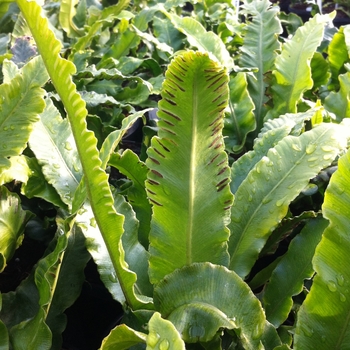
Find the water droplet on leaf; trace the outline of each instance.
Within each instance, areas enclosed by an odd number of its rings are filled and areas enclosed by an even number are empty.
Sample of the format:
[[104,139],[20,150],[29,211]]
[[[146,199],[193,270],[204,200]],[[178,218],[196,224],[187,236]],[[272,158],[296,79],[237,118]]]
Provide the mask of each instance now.
[[116,283],[118,280],[115,272],[113,272],[109,275],[109,279],[112,283]]
[[340,293],[340,300],[341,302],[345,302],[346,300],[346,298],[344,294]]
[[337,287],[335,283],[332,281],[331,281],[327,283],[328,288],[331,292],[335,292],[337,291]]
[[302,330],[307,337],[312,337],[312,336],[314,332],[313,330],[306,325],[303,325],[302,328]]
[[297,151],[301,151],[301,149],[299,145],[297,144],[292,144],[292,148]]
[[262,201],[263,204],[267,204],[267,203],[271,202],[272,198],[271,197],[267,197],[267,196],[263,198]]
[[159,345],[159,350],[168,350],[170,346],[170,344],[168,340],[167,339],[163,339]]
[[343,286],[344,284],[344,276],[342,275],[338,275],[337,277],[337,281],[339,286]]
[[60,164],[56,163],[54,163],[53,166],[55,169],[59,169],[60,168]]
[[72,150],[72,148],[71,144],[67,141],[66,143],[65,141],[65,146],[64,146],[66,150]]
[[306,148],[306,154],[311,154],[315,151],[317,146],[315,145],[317,144],[311,144],[313,143],[309,144]]

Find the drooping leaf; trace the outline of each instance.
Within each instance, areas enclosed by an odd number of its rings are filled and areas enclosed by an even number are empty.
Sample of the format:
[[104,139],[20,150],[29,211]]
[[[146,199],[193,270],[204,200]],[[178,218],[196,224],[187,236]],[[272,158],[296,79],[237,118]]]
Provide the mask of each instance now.
[[104,338],[100,348],[100,350],[112,350],[116,349],[121,350],[128,350],[132,346],[139,344],[145,344],[147,335],[143,333],[136,331],[129,327],[124,324],[121,324],[114,328],[109,334],[109,335]]
[[26,211],[21,208],[20,199],[17,194],[9,192],[6,187],[0,185],[0,272],[3,272],[8,262],[12,257],[16,249],[21,245],[24,235],[25,225],[33,215],[28,211]]
[[81,286],[84,280],[84,269],[86,264],[90,257],[85,248],[85,240],[81,233],[71,230],[69,221],[65,222],[58,222],[57,238],[52,242],[47,255],[39,261],[34,274],[34,281],[39,294],[38,309],[35,314],[12,327],[10,333],[11,342],[16,349],[38,348],[42,349],[59,350],[62,344],[61,333],[64,329],[66,324],[66,320],[63,313],[67,307],[71,306],[80,293]]
[[139,234],[138,234],[140,242],[145,248],[148,248],[151,216],[151,206],[148,200],[145,188],[145,182],[147,178],[148,169],[144,163],[139,159],[137,155],[130,150],[125,150],[121,156],[117,153],[112,155],[109,162],[110,165],[116,168],[133,182],[133,186],[129,187],[127,193],[128,200],[132,206],[140,223],[139,228]]
[[152,147],[148,149],[148,157],[146,164],[150,170],[146,184],[148,195],[153,207],[150,237],[150,275],[152,283],[157,283],[166,275],[178,268],[195,262],[206,261],[226,265],[228,259],[226,243],[228,231],[225,225],[227,221],[227,212],[233,199],[228,186],[229,180],[229,170],[221,132],[223,124],[223,111],[227,103],[227,73],[205,54],[190,51],[180,56],[177,56],[168,68],[163,86],[162,99],[159,104],[159,137],[152,138]]
[[25,148],[34,124],[39,119],[39,115],[43,110],[45,105],[43,99],[44,91],[41,87],[47,80],[48,77],[41,58],[37,57],[27,63],[15,77],[10,82],[0,85],[0,112],[0,168],[6,168],[10,166],[10,162],[8,161],[7,157],[19,155]]
[[29,139],[29,144],[37,159],[42,168],[42,171],[47,181],[54,187],[64,203],[71,209],[73,195],[82,177],[82,168],[71,129],[67,119],[62,119],[61,115],[50,99],[46,99],[46,107],[44,111],[40,116],[40,122],[37,123]]
[[294,349],[299,350],[309,348],[324,350],[329,349],[346,349],[350,341],[350,300],[349,296],[350,280],[350,264],[348,254],[350,247],[349,230],[350,196],[349,186],[350,176],[350,150],[340,158],[338,164],[338,170],[333,174],[325,193],[325,197],[322,209],[325,218],[329,219],[330,225],[325,229],[320,243],[317,247],[312,263],[316,273],[309,294],[299,310],[294,341]]
[[136,276],[133,272],[128,270],[121,249],[121,242],[120,238],[123,231],[124,217],[116,212],[113,205],[113,199],[108,182],[108,176],[102,168],[97,147],[97,140],[93,132],[87,129],[86,117],[87,113],[84,102],[77,92],[76,87],[72,80],[72,75],[76,70],[72,62],[63,59],[60,55],[61,45],[49,28],[47,18],[41,16],[41,8],[37,3],[18,0],[17,3],[28,24],[54,86],[62,101],[67,112],[68,119],[73,133],[84,174],[88,197],[93,210],[95,218],[111,258],[115,272],[120,282],[124,294],[130,306],[135,309],[149,306],[148,301],[145,302],[137,297],[134,292],[134,287],[136,280]]
[[265,81],[265,74],[272,69],[277,53],[281,46],[277,36],[282,32],[281,23],[277,17],[278,7],[272,5],[268,0],[258,1],[245,2],[242,7],[244,12],[242,12],[252,16],[252,20],[247,22],[246,31],[244,38],[244,42],[241,48],[242,54],[240,61],[241,67],[258,68],[258,72],[252,72],[248,77],[248,90],[255,106],[254,114],[256,119],[257,128],[259,131],[262,125],[265,112],[264,109],[264,104],[267,100],[265,93],[267,85]]
[[291,135],[284,138],[259,161],[241,184],[236,193],[235,200],[231,209],[231,222],[229,226],[231,233],[229,244],[229,251],[231,255],[230,268],[235,271],[242,277],[246,277],[257,258],[271,232],[287,213],[289,204],[305,187],[310,179],[318,174],[321,169],[329,165],[346,145],[348,134],[347,128],[342,134],[342,128],[334,124],[322,124],[297,137]]
[[149,322],[149,333],[147,336],[146,343],[147,345],[146,350],[160,350],[164,349],[173,350],[185,350],[185,344],[181,338],[179,333],[175,327],[170,321],[163,319],[159,313],[155,312],[151,318]]
[[264,309],[266,314],[266,318],[277,328],[286,320],[293,305],[292,296],[296,295],[302,291],[303,283],[304,279],[311,278],[314,273],[311,262],[315,251],[316,246],[320,241],[324,230],[328,225],[328,221],[322,218],[318,218],[313,220],[308,221],[306,225],[300,233],[290,243],[288,251],[279,262],[272,274],[269,282],[264,290],[263,301]]
[[326,98],[324,102],[324,106],[326,110],[334,114],[337,122],[339,123],[345,118],[350,118],[350,72],[338,76],[340,88],[338,92],[332,91]]
[[224,136],[226,136],[225,143],[227,148],[232,152],[239,153],[244,146],[248,132],[255,130],[256,126],[255,118],[253,113],[254,105],[247,91],[247,83],[245,73],[241,72],[234,77],[230,79],[229,86],[230,95],[229,100],[229,112],[226,117],[225,120]]
[[59,21],[62,28],[67,34],[68,37],[79,37],[83,34],[83,30],[77,27],[75,23],[73,18],[76,14],[77,10],[76,9],[76,5],[78,4],[79,0],[62,0],[61,3],[59,15]]
[[289,113],[293,113],[297,112],[297,104],[305,91],[312,88],[313,82],[311,78],[311,73],[310,62],[323,37],[324,28],[327,23],[332,19],[332,15],[319,15],[317,14],[297,30],[296,34],[288,41],[283,45],[281,54],[277,56],[275,63],[275,70],[273,70],[274,78],[271,87],[273,91],[273,99],[274,107],[268,114],[267,118],[273,118],[282,114]]
[[235,330],[242,343],[244,349],[257,349],[270,330],[274,334],[268,334],[275,340],[270,340],[275,346],[280,344],[276,331],[271,330],[270,326],[266,323],[265,316],[260,303],[248,286],[238,275],[222,266],[214,265],[207,263],[194,263],[168,275],[155,287],[154,298],[156,309],[167,319],[173,323],[186,342],[206,342],[211,340],[221,327]]
[[[151,295],[151,287],[148,278],[147,270],[148,268],[148,253],[138,241],[138,223],[134,213],[131,208],[130,204],[127,203],[123,197],[119,195],[115,195],[115,207],[118,212],[124,215],[126,219],[124,223],[124,233],[122,237],[122,244],[120,248],[121,254],[125,255],[127,266],[137,277],[137,281],[135,285],[135,293],[142,295]],[[112,262],[105,244],[101,236],[92,212],[86,203],[78,213],[76,222],[82,229],[87,240],[87,247],[95,262],[99,271],[101,279],[114,298],[114,299],[125,305],[125,298],[123,294],[117,277],[114,271]]]
[[165,15],[169,18],[175,27],[181,32],[186,35],[188,42],[193,46],[199,50],[208,53],[215,59],[223,66],[229,70],[232,70],[234,66],[233,60],[230,54],[221,39],[215,33],[210,31],[208,33],[206,30],[198,21],[191,17],[178,17],[175,13],[171,13],[164,11]]

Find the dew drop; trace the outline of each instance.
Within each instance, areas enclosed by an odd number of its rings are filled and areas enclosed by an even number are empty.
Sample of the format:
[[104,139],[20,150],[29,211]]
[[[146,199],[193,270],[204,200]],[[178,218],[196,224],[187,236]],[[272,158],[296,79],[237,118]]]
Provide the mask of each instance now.
[[66,143],[65,141],[65,146],[64,146],[66,150],[70,150],[68,151],[72,150],[72,148],[71,144],[67,141]]
[[281,199],[276,201],[276,205],[277,207],[281,207],[282,206],[284,202],[284,198]]
[[156,333],[152,332],[147,336],[147,344],[151,346],[151,347],[155,347],[157,344],[160,338],[160,335]]
[[307,146],[305,152],[306,150],[306,154],[311,154],[315,151],[317,146],[315,145],[317,144],[312,144],[312,143]]
[[341,302],[345,302],[346,300],[346,298],[344,294],[340,293],[340,300]]
[[325,160],[329,160],[335,157],[331,154],[326,154],[324,155],[323,156],[324,161]]
[[250,194],[249,193],[248,200],[250,202],[254,201],[253,200],[253,196]]
[[327,283],[328,288],[331,292],[335,292],[337,291],[337,287],[335,283],[332,281],[331,281]]
[[56,163],[54,163],[53,166],[55,169],[59,169],[60,168],[60,164]]
[[243,207],[243,209],[245,213],[248,212],[249,208],[249,205],[247,204],[246,203]]
[[263,204],[267,204],[267,203],[271,202],[272,198],[271,197],[267,197],[267,196],[263,198],[262,201]]
[[170,346],[170,344],[168,340],[167,339],[163,339],[159,345],[159,350],[168,350]]
[[5,144],[3,144],[2,148],[5,149],[7,149],[7,145]]
[[73,163],[73,168],[75,172],[79,172],[80,170],[79,166],[75,163]]
[[11,125],[10,128],[12,130],[16,129],[15,128],[14,125]]
[[312,337],[312,336],[314,332],[312,329],[305,325],[303,325],[302,329],[304,333],[307,337]]
[[293,189],[291,188],[295,187],[296,183],[295,182],[291,183],[289,186],[288,184],[288,189]]
[[117,277],[115,272],[113,272],[109,275],[109,279],[112,283],[116,283],[117,281]]
[[326,152],[328,152],[333,151],[333,147],[332,147],[328,145],[323,145],[325,146],[321,146],[321,149]]
[[250,184],[251,182],[251,184],[255,182],[255,180],[253,176],[248,176],[248,180]]
[[337,281],[337,282],[339,286],[343,286],[344,284],[344,277],[343,275],[339,275],[336,277]]
[[8,126],[6,126],[2,128],[4,129],[2,130],[7,131],[8,130]]
[[292,144],[292,149],[296,150],[297,151],[301,151],[301,149],[299,145],[297,144]]
[[334,188],[336,192],[340,195],[344,193],[345,189],[343,187],[335,186]]
[[256,171],[259,175],[261,172],[260,166],[258,166],[256,167]]
[[240,223],[241,222],[241,218],[236,216],[232,216],[231,219],[233,222]]

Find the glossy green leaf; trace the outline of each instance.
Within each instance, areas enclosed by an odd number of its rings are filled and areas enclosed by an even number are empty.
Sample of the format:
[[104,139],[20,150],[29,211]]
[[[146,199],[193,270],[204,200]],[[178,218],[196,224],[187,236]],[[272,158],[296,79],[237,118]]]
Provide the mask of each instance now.
[[219,36],[211,31],[207,32],[205,28],[198,21],[191,17],[179,17],[174,13],[164,12],[171,21],[174,26],[181,32],[186,35],[187,39],[191,46],[195,47],[199,50],[210,54],[212,58],[216,59],[220,64],[229,70],[233,70],[234,64],[233,59]]
[[345,118],[350,118],[350,72],[338,76],[340,88],[338,92],[332,91],[326,98],[324,102],[324,106],[326,110],[334,114],[335,120],[339,123]]
[[114,349],[123,350],[129,350],[133,346],[141,343],[142,344],[146,343],[146,339],[147,335],[143,333],[137,331],[123,324],[114,328],[109,334],[109,335],[104,338],[100,348],[100,350],[116,350]]
[[75,23],[73,18],[76,14],[76,5],[78,4],[79,0],[62,0],[61,3],[59,15],[59,21],[62,28],[67,34],[68,37],[73,37],[80,36],[83,34],[83,30],[77,27]]
[[272,274],[269,282],[264,290],[263,299],[263,304],[267,319],[277,328],[287,319],[289,313],[292,309],[293,303],[292,297],[298,294],[302,291],[304,279],[308,279],[312,277],[314,273],[311,262],[317,245],[320,241],[324,230],[328,225],[328,221],[322,218],[312,220],[308,221],[306,225],[300,233],[290,243],[288,251],[279,262]]
[[114,267],[115,272],[121,284],[122,289],[129,305],[136,309],[146,307],[144,301],[137,298],[134,292],[134,286],[136,282],[136,276],[132,271],[128,270],[121,249],[121,235],[123,231],[124,217],[116,212],[113,206],[113,199],[108,182],[108,176],[101,167],[102,162],[99,157],[99,152],[97,148],[97,140],[92,131],[88,130],[86,120],[87,112],[84,101],[78,93],[75,85],[72,81],[72,75],[76,70],[74,65],[60,56],[61,45],[49,28],[47,18],[41,16],[41,8],[37,3],[18,0],[17,3],[26,19],[54,86],[62,101],[67,112],[68,119],[73,133],[83,170],[88,197],[94,212],[94,216],[102,234]]
[[11,165],[7,157],[19,155],[24,149],[31,133],[34,123],[39,120],[39,115],[43,110],[45,105],[43,99],[44,91],[41,87],[47,80],[48,77],[41,59],[38,57],[26,64],[14,78],[10,82],[0,85],[0,112],[0,168],[7,168]]
[[139,227],[139,232],[138,236],[141,244],[146,248],[148,248],[151,216],[151,206],[148,200],[145,188],[145,182],[147,178],[148,169],[145,164],[138,157],[138,156],[129,149],[124,151],[122,155],[116,153],[112,155],[109,161],[110,165],[116,168],[129,179],[133,182],[132,186],[127,189],[127,197],[135,212],[140,224]]
[[0,272],[3,272],[8,262],[12,257],[15,251],[21,244],[24,237],[24,233],[25,225],[33,215],[28,211],[26,211],[21,208],[20,199],[18,195],[9,191],[4,186],[0,186]]
[[241,151],[244,146],[248,132],[255,130],[256,124],[254,114],[253,112],[254,106],[253,102],[250,97],[247,90],[247,82],[245,73],[241,72],[234,77],[230,79],[229,86],[230,95],[229,100],[229,113],[227,113],[225,120],[224,136],[226,136],[225,141],[226,147],[231,151],[238,153]]
[[327,51],[328,55],[328,61],[330,66],[331,76],[331,88],[337,87],[339,83],[338,78],[339,74],[345,73],[344,64],[349,61],[350,54],[346,46],[344,31],[344,28],[340,28],[338,32],[334,34],[330,43]]
[[42,168],[42,171],[48,183],[52,185],[60,196],[62,201],[71,209],[73,195],[82,177],[82,168],[71,129],[67,119],[63,119],[51,100],[47,98],[46,103],[46,107],[44,111],[40,116],[40,122],[37,123],[29,139],[29,144],[37,159]]
[[275,117],[287,113],[293,113],[297,112],[297,104],[305,91],[311,89],[313,85],[311,74],[310,62],[317,48],[320,44],[323,37],[324,28],[327,22],[331,21],[332,15],[316,15],[298,29],[295,35],[283,45],[281,54],[277,56],[275,63],[275,69],[273,70],[274,80],[271,86],[273,93],[273,101],[274,105],[273,109],[269,112],[268,117]]
[[330,224],[325,230],[321,241],[317,248],[312,262],[316,272],[310,292],[301,307],[298,316],[294,341],[294,350],[310,348],[323,350],[330,349],[348,349],[350,342],[350,299],[349,294],[350,282],[350,265],[348,253],[350,248],[349,229],[350,197],[349,185],[350,177],[350,151],[340,158],[338,164],[338,169],[333,175],[327,188],[322,209],[325,218],[329,220]]
[[258,72],[253,72],[248,75],[248,90],[255,106],[254,112],[258,131],[261,128],[265,112],[264,109],[264,104],[267,100],[265,93],[267,85],[265,78],[266,73],[272,69],[277,53],[281,45],[277,37],[282,31],[281,23],[277,17],[278,7],[272,5],[268,0],[260,1],[243,2],[243,12],[251,16],[252,20],[247,20],[246,32],[244,36],[244,42],[241,48],[242,54],[240,61],[241,67],[258,68]]
[[159,313],[155,312],[149,322],[149,333],[146,340],[147,345],[146,350],[161,350],[165,349],[170,350],[185,350],[185,344],[181,338],[179,333],[175,327],[170,321],[163,319]]
[[289,204],[305,187],[311,178],[317,175],[320,170],[329,165],[346,145],[347,141],[347,128],[342,134],[342,127],[331,124],[322,124],[309,131],[304,133],[298,137],[292,136],[287,136],[274,147],[269,150],[266,156],[259,161],[241,184],[236,193],[235,200],[231,209],[231,222],[229,226],[231,233],[229,244],[229,251],[231,255],[230,268],[235,271],[242,277],[246,277],[257,258],[271,232],[287,213]]
[[248,286],[235,272],[229,270],[224,267],[207,263],[196,263],[182,268],[165,277],[155,288],[154,297],[155,305],[164,318],[172,322],[181,334],[183,339],[187,342],[206,342],[212,339],[221,327],[235,330],[242,343],[244,349],[258,349],[264,336],[271,330],[274,334],[268,334],[276,340],[270,342],[276,345],[280,344],[276,332],[272,330],[266,322],[264,313],[260,303]]
[[[137,281],[135,285],[135,293],[142,295],[151,295],[152,290],[148,278],[148,253],[138,241],[138,222],[130,205],[125,201],[124,197],[115,194],[114,201],[115,208],[118,212],[125,216],[124,229],[124,233],[122,237],[122,245],[119,249],[123,255],[130,270],[137,275]],[[87,239],[87,247],[95,262],[99,271],[101,279],[112,295],[116,300],[123,304],[125,303],[125,298],[123,294],[117,277],[113,270],[113,265],[105,244],[101,236],[92,212],[89,206],[86,203],[78,213],[76,221],[79,226],[83,230],[84,234]]]
[[206,261],[226,265],[228,261],[226,241],[229,233],[226,226],[228,210],[233,199],[229,189],[229,169],[221,132],[223,124],[223,111],[227,104],[227,72],[205,54],[189,51],[173,60],[167,71],[162,93],[162,99],[159,103],[159,137],[153,137],[146,164],[150,170],[146,184],[148,195],[153,207],[150,237],[150,277],[152,283],[157,283],[166,275],[178,268],[195,262]]
[[304,125],[304,122],[312,118],[316,112],[313,109],[304,113],[290,114],[283,115],[278,118],[269,120],[264,123],[264,125],[254,143],[253,150],[245,153],[237,160],[232,164],[231,171],[231,181],[230,185],[232,193],[235,194],[239,186],[256,164],[259,161],[266,155],[269,149],[273,147],[288,134],[299,135]]

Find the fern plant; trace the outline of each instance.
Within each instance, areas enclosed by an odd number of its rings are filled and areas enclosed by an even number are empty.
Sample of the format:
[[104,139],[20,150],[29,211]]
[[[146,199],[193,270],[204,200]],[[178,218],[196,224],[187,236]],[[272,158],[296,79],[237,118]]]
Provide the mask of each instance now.
[[[20,207],[20,197],[40,197],[55,205],[57,231],[32,273],[12,292],[0,294],[0,347],[4,349],[61,349],[61,332],[67,324],[63,313],[79,295],[85,265],[90,256],[94,259],[103,282],[113,298],[123,305],[124,317],[102,342],[101,349],[338,349],[345,348],[348,341],[349,287],[347,248],[350,241],[347,234],[350,192],[347,186],[350,166],[348,146],[350,127],[347,119],[349,110],[348,73],[343,73],[349,60],[347,28],[340,29],[329,44],[327,61],[322,57],[320,45],[332,16],[316,16],[285,43],[280,42],[281,25],[277,11],[267,0],[244,3],[242,14],[248,17],[241,35],[243,42],[234,54],[239,55],[239,69],[232,58],[232,48],[225,44],[216,33],[209,31],[195,18],[178,16],[169,3],[144,9],[128,24],[127,0],[103,9],[91,10],[85,26],[79,25],[76,1],[62,0],[59,20],[64,31],[73,40],[72,51],[64,52],[36,1],[16,0],[23,16],[17,23],[17,32],[29,29],[39,54],[21,67],[4,58],[3,67],[4,83],[0,86],[1,158],[1,224],[0,271],[4,270],[23,238],[24,227],[33,215]],[[117,151],[124,135],[154,104],[148,103],[144,87],[155,91],[160,79],[145,80],[143,75],[128,75],[128,70],[147,63],[158,73],[154,60],[122,56],[136,48],[140,37],[158,48],[157,54],[165,61],[169,59],[165,51],[180,48],[163,37],[146,33],[147,24],[153,18],[154,27],[164,25],[175,38],[186,38],[190,49],[178,52],[167,66],[158,107],[157,133],[146,146],[145,161],[131,150]],[[94,47],[95,34],[117,19],[119,46],[113,44],[96,66],[89,64],[84,49]],[[107,111],[110,105],[129,112],[115,129],[111,127],[104,138],[97,137],[108,117],[117,119],[124,113]],[[116,168],[129,180],[127,189],[109,184],[108,167]],[[313,207],[312,196],[322,192],[322,181],[327,182],[322,207]],[[104,121],[89,115],[94,101],[101,108]],[[22,182],[20,195],[7,189],[13,180]],[[208,12],[218,6],[229,14],[227,4],[206,2]],[[24,44],[35,55],[34,47],[25,39]],[[132,101],[140,107],[137,111],[125,101]],[[326,85],[330,91],[326,97],[321,93]],[[120,104],[107,91],[126,102]],[[328,181],[336,163],[340,166]],[[270,257],[271,261],[262,267],[261,262]],[[345,55],[337,55],[339,47]],[[77,86],[86,89],[78,93]]]

